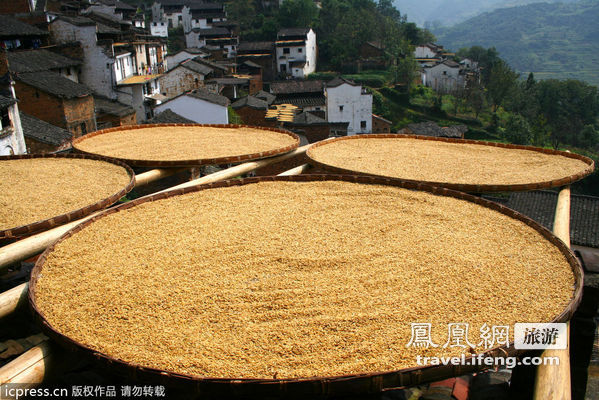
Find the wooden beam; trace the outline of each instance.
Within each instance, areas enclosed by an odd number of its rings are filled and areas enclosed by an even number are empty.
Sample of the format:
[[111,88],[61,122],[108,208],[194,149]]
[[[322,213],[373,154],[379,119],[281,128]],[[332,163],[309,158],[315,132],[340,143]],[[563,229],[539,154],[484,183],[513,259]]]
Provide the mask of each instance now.
[[22,384],[22,387],[34,387],[43,381],[46,371],[53,359],[52,343],[47,340],[32,348],[1,368],[0,369],[0,393],[5,393],[3,385],[10,384]]
[[187,169],[183,168],[172,168],[170,169],[155,169],[139,174],[135,176],[135,187],[140,187],[169,176],[173,175]]
[[[567,325],[568,343],[566,350],[561,350],[549,349],[544,351],[541,357],[559,357],[559,365],[540,365],[537,370],[537,374],[535,382],[534,400],[571,400],[570,360],[569,351],[569,335],[570,325],[568,321]],[[570,186],[562,187],[559,193],[554,218],[553,233],[560,239],[570,247],[570,234],[569,230],[570,214]]]

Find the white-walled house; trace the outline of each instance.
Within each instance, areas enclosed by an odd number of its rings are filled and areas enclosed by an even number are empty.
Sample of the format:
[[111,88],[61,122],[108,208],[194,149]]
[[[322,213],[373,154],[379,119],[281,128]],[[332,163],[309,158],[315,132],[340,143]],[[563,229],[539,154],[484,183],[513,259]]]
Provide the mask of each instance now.
[[296,78],[303,78],[316,71],[317,53],[316,35],[311,28],[287,28],[279,31],[277,36],[276,47],[276,60],[278,73],[284,76],[292,76]]
[[0,95],[0,156],[24,154],[26,153],[26,145],[25,143],[16,98]]
[[184,6],[182,9],[182,22],[185,34],[195,28],[202,29],[207,29],[213,27],[215,23],[227,21],[224,4],[218,3],[191,3],[190,7]]
[[185,34],[186,47],[190,48],[213,47],[225,50],[227,58],[234,58],[239,44],[239,37],[231,33],[227,28],[221,27],[213,27],[205,29],[194,28],[189,32]]
[[362,86],[351,81],[338,77],[327,83],[325,87],[326,105],[327,121],[331,123],[338,122],[348,122],[347,135],[352,135],[372,132],[372,103],[373,99],[372,94],[368,93]]
[[226,97],[200,89],[196,89],[166,101],[154,108],[154,114],[157,115],[166,110],[170,110],[175,113],[185,118],[200,124],[228,124],[228,107],[230,103]]
[[167,38],[168,36],[168,26],[167,22],[163,21],[151,21],[150,24],[150,30],[151,36],[162,37]]
[[189,59],[181,63],[177,66],[161,76],[159,79],[160,88],[162,95],[171,98],[188,91],[204,86],[204,80],[213,72],[212,68]]
[[435,91],[448,92],[464,84],[463,80],[460,75],[460,68],[458,63],[450,60],[446,60],[434,66],[423,69],[422,78],[423,85],[430,87]]

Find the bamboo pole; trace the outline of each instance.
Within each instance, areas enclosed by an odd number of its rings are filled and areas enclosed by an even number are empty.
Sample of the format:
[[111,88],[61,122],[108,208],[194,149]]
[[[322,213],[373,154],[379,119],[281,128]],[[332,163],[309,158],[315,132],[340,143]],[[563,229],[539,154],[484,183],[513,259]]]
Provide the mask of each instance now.
[[284,176],[299,175],[305,172],[311,168],[312,167],[308,164],[304,164],[299,166],[283,172],[277,175],[280,176]]
[[[570,360],[569,351],[569,335],[570,325],[568,321],[567,325],[568,343],[566,349],[562,350],[548,349],[543,352],[542,357],[559,357],[559,365],[540,365],[538,368],[535,383],[534,400],[571,400]],[[553,229],[553,233],[570,248],[570,231],[569,227],[570,217],[570,186],[565,186],[559,192],[554,219]]]
[[45,341],[27,351],[17,358],[4,366],[0,370],[0,393],[5,393],[3,386],[7,384],[21,384],[25,387],[33,387],[42,382],[44,378],[45,374],[53,359],[52,345],[49,339]]
[[27,301],[27,297],[28,283],[24,283],[5,292],[0,295],[0,319],[6,316],[12,314],[16,310],[24,305]]
[[139,174],[135,176],[135,187],[140,187],[161,179],[175,174],[185,170],[185,168],[174,168],[170,169],[155,169]]

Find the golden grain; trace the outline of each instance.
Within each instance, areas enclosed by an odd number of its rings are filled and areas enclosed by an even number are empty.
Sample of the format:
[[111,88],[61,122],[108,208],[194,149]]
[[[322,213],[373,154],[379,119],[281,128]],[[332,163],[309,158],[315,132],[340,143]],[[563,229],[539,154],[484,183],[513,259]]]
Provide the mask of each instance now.
[[512,149],[483,145],[403,138],[399,135],[398,138],[388,138],[340,140],[310,149],[310,153],[315,160],[332,166],[370,174],[422,181],[461,184],[492,185],[510,185],[543,182],[567,177],[585,170],[589,166],[580,160],[528,150]]
[[207,159],[236,156],[270,151],[293,145],[295,141],[294,137],[277,132],[246,127],[240,128],[232,128],[165,126],[118,131],[114,131],[90,137],[74,145],[77,149],[87,152],[120,159],[141,160],[171,161]]
[[367,373],[415,366],[415,355],[457,355],[466,350],[457,348],[418,350],[406,347],[411,335],[410,322],[432,322],[434,343],[442,345],[447,341],[448,322],[470,323],[470,340],[477,343],[481,325],[512,325],[516,322],[549,322],[570,302],[575,278],[568,263],[556,247],[527,225],[490,209],[456,199],[391,187],[328,181],[304,183],[274,182],[208,190],[148,203],[103,218],[58,245],[48,258],[35,289],[37,306],[52,326],[63,334],[105,354],[139,365],[201,376],[231,378],[285,378]]
[[120,166],[108,162],[86,159],[48,158],[34,158],[30,159],[0,161],[0,220],[0,230],[9,229],[47,219],[90,205],[107,198],[125,188],[131,179],[126,169]]

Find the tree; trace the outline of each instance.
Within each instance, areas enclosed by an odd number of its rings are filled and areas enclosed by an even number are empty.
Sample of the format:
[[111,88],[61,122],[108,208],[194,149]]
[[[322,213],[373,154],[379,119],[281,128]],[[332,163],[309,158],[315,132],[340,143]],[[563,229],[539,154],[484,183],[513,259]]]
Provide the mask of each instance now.
[[507,96],[516,84],[517,83],[518,75],[505,61],[499,59],[492,67],[488,82],[486,86],[488,97],[492,107],[492,111],[496,112],[498,107],[503,103]]
[[504,138],[511,143],[523,145],[528,145],[532,143],[532,134],[530,126],[526,119],[521,116],[517,114],[511,114],[506,122],[504,133]]
[[250,29],[254,20],[256,14],[254,6],[254,2],[251,0],[234,0],[226,3],[226,9],[227,13],[231,19],[239,23],[241,31],[245,31]]
[[594,149],[599,143],[599,133],[593,125],[586,125],[583,129],[581,133],[581,145],[585,148],[590,149]]
[[311,27],[315,25],[318,14],[318,8],[312,0],[284,0],[279,9],[278,21],[281,27]]
[[477,119],[481,111],[485,108],[486,102],[486,96],[483,88],[478,84],[473,84],[467,88],[466,97],[466,101],[475,114],[475,118]]

